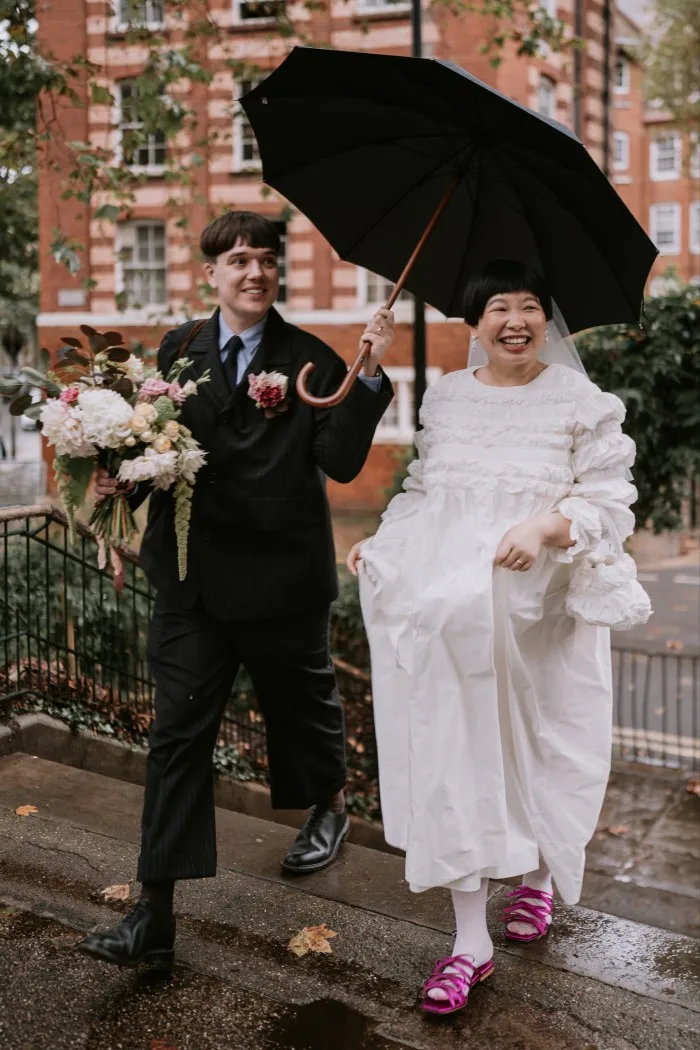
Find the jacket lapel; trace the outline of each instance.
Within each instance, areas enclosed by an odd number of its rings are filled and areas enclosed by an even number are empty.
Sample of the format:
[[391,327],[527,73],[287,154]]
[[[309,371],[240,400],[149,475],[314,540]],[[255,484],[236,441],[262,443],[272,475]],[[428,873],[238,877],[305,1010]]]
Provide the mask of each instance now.
[[208,368],[210,374],[210,379],[200,387],[198,396],[203,396],[213,403],[217,410],[223,408],[229,396],[228,386],[221,362],[219,347],[219,311],[218,309],[197,334],[186,351],[186,356],[192,360],[195,378],[199,378]]

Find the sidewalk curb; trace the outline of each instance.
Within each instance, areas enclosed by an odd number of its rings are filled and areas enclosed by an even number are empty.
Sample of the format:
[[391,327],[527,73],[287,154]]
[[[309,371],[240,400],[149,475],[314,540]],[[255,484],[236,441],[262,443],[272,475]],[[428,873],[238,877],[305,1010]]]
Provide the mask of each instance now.
[[[61,721],[42,713],[19,714],[9,725],[0,726],[0,758],[17,751],[140,786],[145,784],[147,750],[104,737],[86,730],[75,731]],[[215,803],[217,807],[298,829],[307,817],[306,811],[272,810],[268,788],[258,783],[237,781],[221,775],[215,781]],[[351,830],[347,841],[384,853],[403,855],[385,842],[382,825],[350,816]]]

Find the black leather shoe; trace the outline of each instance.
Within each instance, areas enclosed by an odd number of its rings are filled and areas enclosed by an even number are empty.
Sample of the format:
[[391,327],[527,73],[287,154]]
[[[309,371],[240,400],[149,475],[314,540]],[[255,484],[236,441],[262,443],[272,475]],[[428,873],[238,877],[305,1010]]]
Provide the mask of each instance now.
[[343,841],[349,833],[350,825],[347,811],[335,812],[329,809],[314,807],[282,863],[283,871],[290,874],[306,874],[321,870],[331,864],[336,858]]
[[174,961],[175,917],[169,912],[155,909],[149,899],[141,899],[117,927],[104,933],[93,933],[77,945],[79,950],[93,957],[121,966],[134,966],[140,963],[147,963],[166,968],[172,967]]

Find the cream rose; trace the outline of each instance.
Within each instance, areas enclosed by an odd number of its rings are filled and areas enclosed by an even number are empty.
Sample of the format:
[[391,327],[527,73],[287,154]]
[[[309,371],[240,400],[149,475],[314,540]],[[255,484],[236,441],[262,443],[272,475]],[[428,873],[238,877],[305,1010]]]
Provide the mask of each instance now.
[[169,452],[172,444],[169,438],[165,433],[162,433],[156,437],[152,444],[156,452],[160,454]]
[[171,441],[175,441],[178,439],[180,432],[180,424],[175,420],[170,420],[163,426],[163,432]]

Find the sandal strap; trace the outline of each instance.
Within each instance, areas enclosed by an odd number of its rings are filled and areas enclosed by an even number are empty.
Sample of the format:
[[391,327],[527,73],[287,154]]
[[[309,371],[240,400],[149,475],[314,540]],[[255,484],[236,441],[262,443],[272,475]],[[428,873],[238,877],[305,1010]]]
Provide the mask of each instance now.
[[[548,920],[552,914],[553,908],[553,895],[544,891],[534,890],[522,884],[508,894],[508,899],[513,901],[504,908],[503,915],[504,922],[508,925],[513,922],[522,922],[533,927],[540,935],[544,935],[548,928]],[[526,898],[534,898],[542,903],[533,903]]]
[[[441,990],[447,997],[448,1002],[451,1007],[456,1006],[462,999],[466,1000],[477,973],[477,968],[472,956],[460,955],[438,960],[432,974],[425,982],[422,991],[425,998],[431,990]],[[444,972],[450,967],[453,972]]]

